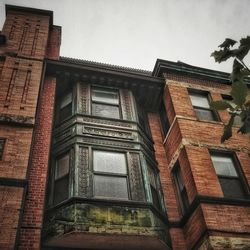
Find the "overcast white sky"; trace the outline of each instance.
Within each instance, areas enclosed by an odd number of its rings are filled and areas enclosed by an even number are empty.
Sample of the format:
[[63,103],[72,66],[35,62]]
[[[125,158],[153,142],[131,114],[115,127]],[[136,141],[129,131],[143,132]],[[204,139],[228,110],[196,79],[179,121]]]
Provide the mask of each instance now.
[[[5,18],[5,4],[9,4],[43,9],[52,10],[54,14],[54,24],[62,27],[62,38],[61,55],[65,56],[118,65],[150,70],[152,71],[157,58],[173,61],[179,60],[192,65],[224,71],[231,71],[231,63],[216,64],[210,56],[211,52],[227,37],[238,39],[250,34],[250,0],[0,0],[0,30]],[[246,62],[250,65],[249,55]]]

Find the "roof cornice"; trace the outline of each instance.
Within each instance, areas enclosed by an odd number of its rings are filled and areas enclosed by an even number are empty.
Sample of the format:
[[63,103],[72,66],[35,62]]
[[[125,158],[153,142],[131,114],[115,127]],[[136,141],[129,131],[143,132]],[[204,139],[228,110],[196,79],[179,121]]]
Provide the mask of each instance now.
[[[213,70],[199,67],[190,65],[179,61],[177,62],[173,62],[165,60],[159,59],[157,59],[152,75],[154,76],[163,77],[163,73],[177,73],[181,75],[185,75],[201,79],[210,80],[215,81],[219,83],[231,85],[230,77],[229,73]],[[250,78],[245,79],[245,80],[248,85],[250,84]]]

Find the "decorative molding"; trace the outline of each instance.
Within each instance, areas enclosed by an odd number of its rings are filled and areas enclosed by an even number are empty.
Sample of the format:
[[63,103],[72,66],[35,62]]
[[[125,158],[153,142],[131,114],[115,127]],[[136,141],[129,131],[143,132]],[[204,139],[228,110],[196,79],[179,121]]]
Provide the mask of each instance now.
[[129,156],[129,176],[131,191],[132,200],[143,201],[145,201],[145,197],[144,188],[142,180],[142,175],[140,163],[140,157],[138,153],[130,153]]
[[78,193],[80,197],[89,197],[90,193],[90,189],[92,185],[90,182],[89,160],[88,149],[89,148],[80,147],[79,148],[79,163],[77,167],[78,169]]
[[125,89],[121,89],[120,92],[121,105],[122,111],[123,119],[132,121],[133,120],[134,120],[133,112],[132,107],[132,101],[130,97],[130,91]]
[[90,99],[90,90],[89,85],[81,83],[80,86],[80,103],[81,101],[80,109],[80,113],[85,114],[89,114],[89,109],[90,111],[89,107],[90,103],[89,97]]
[[82,117],[82,121],[86,123],[90,123],[99,124],[108,125],[114,127],[118,127],[133,128],[133,125],[128,123],[116,121],[109,119],[110,120],[103,119],[99,118],[101,119],[90,117]]
[[66,130],[61,133],[57,133],[54,137],[54,141],[52,142],[56,143],[60,142],[64,140],[72,135],[72,132],[71,128],[70,128]]
[[107,137],[114,137],[131,140],[135,140],[136,139],[136,135],[130,132],[121,131],[106,129],[107,128],[102,129],[93,127],[83,126],[82,133],[85,134],[97,135]]
[[7,123],[18,124],[28,126],[34,126],[35,121],[34,117],[24,116],[19,115],[3,114],[4,113],[0,114],[0,122],[3,123]]
[[90,144],[92,144],[104,146],[108,146],[122,148],[126,148],[139,149],[139,145],[135,145],[134,143],[129,143],[113,140],[107,140],[92,138],[80,138],[82,139],[77,142],[80,142]]

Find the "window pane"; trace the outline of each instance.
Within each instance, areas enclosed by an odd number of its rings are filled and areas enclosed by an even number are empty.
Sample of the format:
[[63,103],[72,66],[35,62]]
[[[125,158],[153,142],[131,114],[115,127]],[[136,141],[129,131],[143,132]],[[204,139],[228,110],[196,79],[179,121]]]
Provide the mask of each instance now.
[[116,119],[120,118],[119,107],[117,106],[107,105],[103,104],[99,104],[93,103],[92,106],[92,114],[98,116],[110,118],[116,118]]
[[168,131],[170,126],[169,125],[169,124],[166,113],[165,107],[163,102],[162,101],[159,112],[161,124],[164,135],[165,137]]
[[67,174],[68,174],[69,170],[69,154],[67,154],[62,157],[58,159],[57,158],[56,165],[55,180],[56,180]]
[[188,210],[189,206],[188,196],[187,195],[186,189],[184,186],[184,188],[181,192],[182,206],[183,206],[182,210],[183,208],[183,213],[184,213]]
[[156,189],[152,186],[151,185],[151,190],[153,203],[160,211],[160,203],[158,193]]
[[110,173],[125,174],[127,173],[127,169],[126,162],[125,154],[121,153],[114,152],[98,151],[94,151],[93,156],[94,171],[106,172]]
[[179,166],[176,172],[176,180],[178,187],[180,191],[181,192],[184,188],[184,186],[181,174],[180,168]]
[[190,96],[193,107],[194,106],[206,108],[210,108],[208,100],[207,95],[198,94],[194,93],[190,93]]
[[156,189],[157,189],[156,180],[155,181],[155,176],[154,172],[151,167],[148,167],[148,172],[150,184]]
[[245,193],[243,189],[239,179],[234,179],[236,178],[231,179],[227,178],[219,178],[220,183],[225,197],[232,198],[240,198],[244,199],[245,197]]
[[94,192],[95,196],[100,197],[106,197],[115,198],[128,199],[127,181],[126,177],[119,177],[107,176],[95,175],[94,178]]
[[103,102],[111,104],[119,104],[119,98],[118,93],[117,91],[107,90],[93,89],[92,92],[92,100],[98,102]]
[[60,107],[62,109],[63,108],[72,102],[72,93],[70,93],[66,94],[61,100]]
[[54,189],[54,203],[56,204],[68,198],[68,187],[69,183],[68,176],[67,174],[66,176],[56,181],[55,180]]
[[211,156],[214,167],[216,171],[217,175],[234,176],[238,176],[236,171],[235,168],[233,160],[230,156],[224,155],[213,155]]
[[216,120],[216,119],[212,110],[203,110],[205,109],[194,108],[197,116],[199,120],[203,120],[212,121]]
[[72,103],[71,103],[66,106],[60,109],[60,118],[59,116],[60,121],[62,121],[68,118],[72,115]]

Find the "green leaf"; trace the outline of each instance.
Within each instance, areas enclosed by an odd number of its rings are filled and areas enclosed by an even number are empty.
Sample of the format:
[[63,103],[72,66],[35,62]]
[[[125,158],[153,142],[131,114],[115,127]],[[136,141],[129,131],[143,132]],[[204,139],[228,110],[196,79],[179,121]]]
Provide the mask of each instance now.
[[231,57],[234,57],[235,56],[233,52],[232,51],[228,49],[223,49],[225,50],[214,51],[211,55],[213,58],[214,56],[215,61],[219,63],[223,61],[225,61]]
[[227,139],[231,138],[232,134],[232,128],[234,121],[235,114],[231,114],[230,120],[229,120],[228,124],[224,126],[224,130],[223,134],[221,138],[221,143],[225,142],[225,140],[229,140]]
[[244,58],[248,53],[250,48],[247,46],[241,46],[237,49],[236,49],[232,52],[234,55],[235,56],[241,60],[245,59]]
[[244,118],[243,123],[242,127],[238,130],[238,133],[247,134],[245,133],[250,133],[250,112],[248,109],[248,113],[244,114],[246,115]]
[[210,103],[210,107],[213,109],[218,110],[225,110],[229,108],[229,109],[233,109],[233,108],[227,101],[223,100],[219,101],[214,101]]
[[249,48],[250,48],[250,36],[245,37],[247,38],[242,38],[240,41],[240,46],[245,46]]
[[229,38],[226,38],[224,42],[220,45],[217,47],[224,48],[230,48],[228,47],[235,45],[233,44],[238,43],[234,40]]
[[247,85],[242,81],[237,81],[232,84],[231,97],[232,95],[233,99],[234,103],[240,107],[243,105],[246,99],[247,94],[248,90]]

